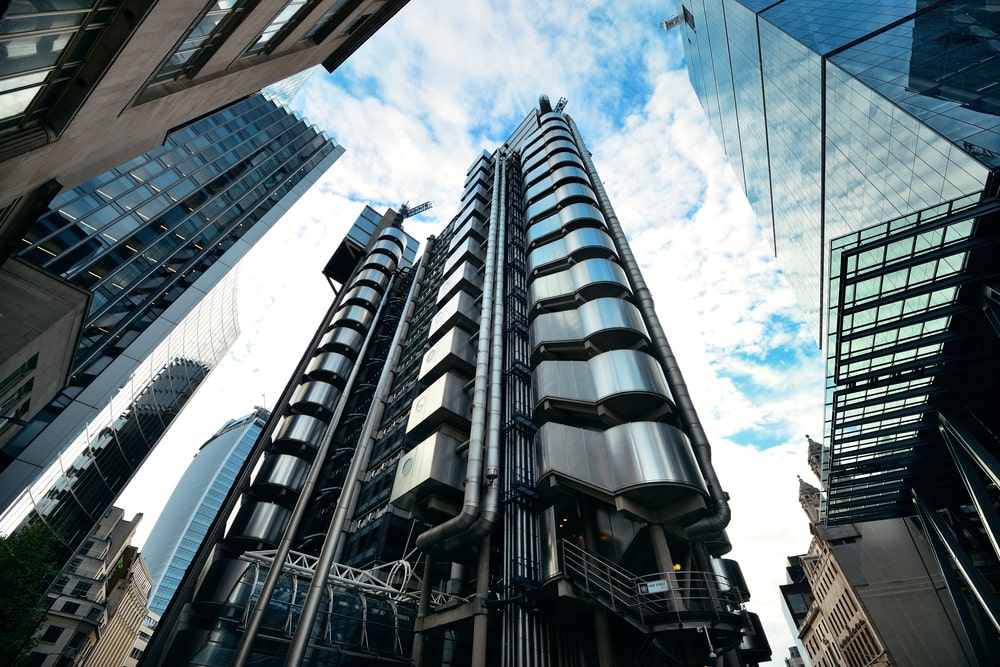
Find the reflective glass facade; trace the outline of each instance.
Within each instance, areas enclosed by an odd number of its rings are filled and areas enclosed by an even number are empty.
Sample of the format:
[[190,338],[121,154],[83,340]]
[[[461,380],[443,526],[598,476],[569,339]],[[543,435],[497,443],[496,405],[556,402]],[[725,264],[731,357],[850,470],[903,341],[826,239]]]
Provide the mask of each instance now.
[[996,86],[1000,55],[989,45],[996,15],[986,2],[884,2],[870,3],[787,0],[774,3],[713,0],[683,0],[694,21],[681,25],[691,81],[744,186],[761,224],[817,337],[826,330],[825,305],[828,301],[829,245],[834,238],[938,203],[983,190],[990,169],[1000,165]]
[[[84,442],[95,435],[86,427],[95,412],[102,409],[174,328],[344,151],[319,131],[260,93],[171,132],[163,145],[58,196],[49,210],[23,236],[20,257],[93,294],[71,372],[70,384],[4,447],[0,475],[0,506],[7,506],[74,442]],[[132,471],[109,484],[113,498]]]
[[227,495],[269,415],[262,407],[242,418],[229,421],[202,446],[174,489],[143,547],[143,551],[153,584],[149,607],[152,612],[162,615]]
[[[1000,352],[996,294],[1000,93],[1000,17],[991,1],[879,2],[681,0],[693,19],[682,25],[691,81],[744,182],[762,226],[771,228],[775,251],[827,358],[825,433],[821,469],[824,492],[821,518],[831,525],[918,515],[978,663],[991,664],[1000,656],[998,581],[1000,521],[995,512],[1000,465],[995,397],[1000,393]],[[752,80],[763,96],[730,94],[733,81]],[[759,153],[752,138],[764,128],[767,152]],[[983,609],[993,622],[979,624]],[[759,192],[771,193],[765,206]]]
[[79,435],[59,452],[55,460],[44,471],[0,516],[0,533],[9,534],[25,522],[44,521],[55,528],[68,546],[75,548],[118,495],[210,371],[226,353],[239,334],[236,300],[237,272],[231,272],[136,370],[124,385],[90,421]]

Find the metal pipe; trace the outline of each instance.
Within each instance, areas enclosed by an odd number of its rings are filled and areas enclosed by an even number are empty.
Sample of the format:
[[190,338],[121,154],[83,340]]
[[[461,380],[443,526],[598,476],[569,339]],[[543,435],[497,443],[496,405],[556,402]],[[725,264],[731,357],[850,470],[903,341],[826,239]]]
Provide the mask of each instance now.
[[[501,171],[496,255],[497,277],[494,283],[491,341],[491,364],[489,390],[489,405],[487,413],[485,459],[486,494],[479,515],[465,533],[459,534],[445,540],[445,547],[453,551],[479,541],[489,535],[498,518],[500,492],[499,471],[501,450],[500,437],[502,418],[503,334],[505,313],[503,268],[506,254],[506,163],[501,155]],[[477,577],[482,578],[482,572],[478,572]]]
[[654,342],[686,431],[690,438],[694,452],[714,505],[714,511],[686,528],[686,536],[692,540],[707,539],[721,532],[729,523],[731,516],[728,495],[722,488],[711,459],[711,447],[695,409],[681,371],[657,316],[652,297],[630,248],[625,234],[619,222],[577,126],[570,116],[565,115],[582,157],[594,190],[597,195],[616,249],[623,264],[638,305]]
[[390,352],[384,364],[375,392],[376,399],[371,406],[340,495],[316,565],[314,574],[285,661],[286,667],[296,667],[302,663],[330,568],[341,549],[341,537],[347,518],[354,511],[360,488],[360,480],[367,468],[376,429],[385,405],[382,399],[395,376],[397,360],[413,309],[415,298],[425,271],[429,249],[422,257],[415,276],[407,294],[407,303],[390,344]]
[[466,479],[462,510],[458,515],[426,531],[417,537],[416,544],[423,552],[447,557],[450,552],[446,542],[465,533],[473,524],[480,513],[481,503],[490,358],[490,338],[485,334],[492,329],[493,304],[496,278],[499,272],[496,264],[497,246],[503,241],[496,236],[499,226],[500,188],[504,163],[498,151],[494,159],[494,190],[491,205],[490,235],[485,266],[485,280],[481,313],[481,326],[478,340],[472,414],[466,473]]
[[[318,450],[276,551],[273,562],[247,623],[232,663],[232,667],[244,667],[261,624],[264,613],[276,586],[296,532],[305,514],[311,496],[332,443],[333,435],[346,405],[346,398],[353,386],[362,365],[356,362],[346,383],[337,407],[324,432],[321,446]],[[372,339],[373,327],[368,333],[358,355],[357,360],[363,359]],[[388,299],[382,298],[375,316],[376,322]],[[391,280],[386,291],[387,295],[392,286]],[[302,384],[300,375],[298,384]],[[341,294],[347,293],[342,289]]]

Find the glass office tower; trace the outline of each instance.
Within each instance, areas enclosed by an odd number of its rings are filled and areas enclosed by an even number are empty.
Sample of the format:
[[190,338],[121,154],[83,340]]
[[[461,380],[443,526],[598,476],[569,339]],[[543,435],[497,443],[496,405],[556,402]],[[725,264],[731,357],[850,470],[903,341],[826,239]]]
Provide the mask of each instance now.
[[[161,146],[58,196],[49,211],[25,233],[18,256],[92,295],[66,388],[3,447],[0,462],[0,507],[7,507],[61,457],[82,438],[88,448],[100,429],[87,424],[118,395],[134,372],[283,214],[344,151],[315,128],[259,93],[171,132]],[[85,512],[100,517],[141,459],[132,462],[129,475],[112,475],[100,506],[85,507]],[[230,327],[220,321],[219,335],[231,342]],[[221,358],[221,354],[206,361],[199,378]],[[89,525],[67,530],[66,537],[89,530]],[[166,422],[147,443],[152,446],[166,427]]]
[[281,398],[238,484],[158,628],[146,665],[537,665],[702,664],[719,655],[736,664],[754,664],[771,656],[759,620],[743,606],[750,596],[737,563],[726,558],[729,506],[711,462],[710,449],[634,258],[578,130],[570,117],[543,97],[502,146],[473,160],[455,217],[411,266],[415,242],[400,228],[406,209],[376,218],[366,210],[324,271],[343,285]]
[[1000,366],[997,341],[1000,307],[997,288],[997,170],[1000,166],[1000,15],[991,1],[844,2],[728,0],[682,0],[681,29],[690,78],[827,357],[826,423],[822,461],[823,517],[830,525],[920,515],[979,664],[992,664],[998,659],[1000,523],[994,510],[1000,468],[999,421],[995,407]]
[[230,489],[270,413],[263,408],[256,408],[251,414],[228,422],[202,446],[174,489],[143,547],[143,551],[153,584],[149,605],[150,611],[162,615]]

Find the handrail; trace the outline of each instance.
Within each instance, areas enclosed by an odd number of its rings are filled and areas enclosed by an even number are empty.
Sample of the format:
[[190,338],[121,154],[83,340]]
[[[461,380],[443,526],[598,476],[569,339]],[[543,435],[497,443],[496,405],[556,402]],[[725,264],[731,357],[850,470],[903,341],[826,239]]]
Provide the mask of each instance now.
[[567,540],[562,540],[562,557],[563,573],[576,587],[594,598],[610,610],[648,631],[650,625],[674,621],[691,620],[692,615],[706,617],[719,622],[722,615],[742,613],[743,605],[739,591],[727,577],[711,572],[691,571],[635,575],[598,555],[584,549]]

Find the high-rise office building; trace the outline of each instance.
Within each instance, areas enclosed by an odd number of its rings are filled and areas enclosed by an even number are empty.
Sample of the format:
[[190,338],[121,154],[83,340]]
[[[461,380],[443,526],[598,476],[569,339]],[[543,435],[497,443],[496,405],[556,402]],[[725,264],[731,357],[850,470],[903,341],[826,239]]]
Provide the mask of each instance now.
[[[152,376],[126,382],[156,348],[344,151],[290,111],[258,93],[170,133],[163,145],[57,197],[51,209],[26,231],[17,257],[92,295],[69,372],[69,384],[24,427],[11,422],[0,424],[0,435],[9,432],[0,451],[0,507],[7,507],[60,456],[65,473],[74,465],[65,452],[81,447],[90,448],[125,407],[107,408],[111,399],[130,401],[121,388],[134,385],[138,396]],[[206,342],[175,340],[174,357],[195,363],[185,400],[238,334],[233,295],[232,310],[191,331]],[[100,515],[166,428],[182,401],[161,414],[164,423],[154,431],[138,429],[144,440],[143,455],[129,464],[127,474],[104,475],[109,490],[101,495],[107,505],[90,507],[82,501],[83,511]],[[22,364],[41,354],[33,345],[3,352]],[[102,408],[116,413],[111,422],[87,425]],[[19,398],[25,404],[42,400],[29,391]],[[159,374],[168,361],[160,360],[146,371]],[[172,361],[170,375],[177,376],[183,365]],[[88,529],[63,527],[68,536]],[[32,379],[29,372],[19,381],[27,385]],[[8,514],[1,524],[9,529]]]
[[170,130],[213,112],[282,79],[320,64],[331,72],[406,4],[406,0],[173,0],[164,3],[145,0],[82,0],[70,2],[43,0],[13,0],[0,8],[0,262],[56,194],[158,146]]
[[1000,301],[997,288],[997,170],[1000,166],[1000,54],[997,50],[998,16],[990,2],[841,2],[730,0],[681,0],[679,23],[691,80],[827,358],[825,434],[822,458],[822,520],[831,525],[919,515],[979,664],[994,664],[1000,655],[1000,599],[996,595],[1000,562],[1000,522],[994,510],[1000,469],[1000,422],[994,398],[1000,391]]
[[163,613],[224,501],[269,415],[265,408],[256,408],[250,415],[229,421],[201,447],[172,492],[143,547],[143,551],[153,584],[148,609],[158,615]]
[[710,448],[636,262],[581,137],[572,119],[543,97],[500,148],[475,158],[456,215],[414,264],[416,243],[400,227],[409,210],[364,213],[324,270],[341,288],[282,396],[236,487],[153,637],[146,665],[533,665],[702,664],[719,655],[748,666],[771,657],[759,620],[743,606],[750,597],[737,563],[726,558],[729,503],[712,466]]

